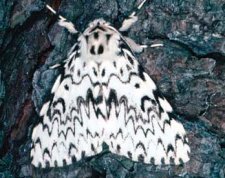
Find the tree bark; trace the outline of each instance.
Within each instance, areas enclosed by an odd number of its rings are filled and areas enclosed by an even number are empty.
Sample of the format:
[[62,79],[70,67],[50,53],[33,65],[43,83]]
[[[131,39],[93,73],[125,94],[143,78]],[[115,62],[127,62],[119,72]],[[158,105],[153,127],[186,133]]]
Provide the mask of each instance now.
[[[225,177],[225,37],[225,4],[223,0],[211,0],[198,1],[192,0],[184,1],[174,0],[148,1],[146,6],[142,9],[137,22],[127,34],[138,43],[148,45],[162,43],[164,47],[148,48],[141,54],[136,57],[172,105],[188,133],[191,150],[191,160],[183,166],[164,166],[144,165],[140,163],[135,163],[127,159],[109,153],[97,156],[90,160],[86,159],[76,164],[63,168],[43,170],[33,168],[30,163],[31,135],[32,129],[39,121],[38,113],[50,90],[58,72],[53,70],[49,70],[48,67],[65,59],[69,49],[75,41],[75,37],[57,25],[55,17],[45,9],[45,2],[36,0],[1,0],[0,5],[0,142],[0,177],[128,177]],[[75,23],[78,30],[82,31],[88,23],[97,18],[103,18],[116,27],[120,24],[125,17],[130,14],[140,1],[113,0],[109,1],[105,0],[64,0],[53,0],[48,3],[65,17]]]

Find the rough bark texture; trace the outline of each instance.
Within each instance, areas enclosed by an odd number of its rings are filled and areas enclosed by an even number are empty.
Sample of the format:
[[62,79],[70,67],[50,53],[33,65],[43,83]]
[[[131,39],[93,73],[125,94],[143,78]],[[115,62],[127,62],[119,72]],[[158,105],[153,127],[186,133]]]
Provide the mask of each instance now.
[[[160,89],[170,102],[187,130],[191,148],[191,160],[183,166],[155,166],[132,162],[128,159],[107,153],[88,159],[67,167],[45,170],[35,169],[31,166],[29,157],[32,129],[39,120],[37,113],[49,92],[58,71],[49,70],[48,67],[64,59],[69,49],[75,41],[74,37],[56,24],[56,20],[44,7],[44,2],[37,0],[1,0],[0,5],[0,110],[0,177],[105,177],[110,178],[179,177],[210,177],[221,178],[225,177],[225,4],[224,0],[205,0],[201,1],[191,0],[186,1],[174,0],[150,0],[140,14],[140,19],[131,29],[128,35],[139,43],[150,45],[154,43],[163,43],[165,47],[148,48],[137,57],[158,85]],[[95,18],[103,17],[116,26],[132,11],[137,4],[137,0],[62,0],[53,0],[48,3],[64,16],[73,21],[79,30],[83,30],[86,24]]]

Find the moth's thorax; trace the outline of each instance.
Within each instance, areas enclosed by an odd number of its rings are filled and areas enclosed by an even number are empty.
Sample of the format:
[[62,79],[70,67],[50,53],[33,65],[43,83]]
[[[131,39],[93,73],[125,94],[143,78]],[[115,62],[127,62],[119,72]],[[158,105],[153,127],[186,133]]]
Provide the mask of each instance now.
[[103,20],[96,20],[91,23],[90,23],[88,28],[85,30],[80,39],[81,43],[81,54],[85,59],[96,60],[100,62],[106,58],[110,56],[115,56],[118,51],[118,41],[120,37],[120,33],[116,30],[106,22]]

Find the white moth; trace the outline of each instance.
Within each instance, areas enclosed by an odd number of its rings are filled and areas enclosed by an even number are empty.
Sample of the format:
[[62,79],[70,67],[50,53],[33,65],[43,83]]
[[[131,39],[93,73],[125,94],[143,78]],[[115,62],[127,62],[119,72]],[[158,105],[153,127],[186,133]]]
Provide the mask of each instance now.
[[[182,124],[174,120],[174,116],[172,108],[165,98],[161,95],[154,82],[137,61],[134,54],[136,52],[141,52],[146,46],[137,44],[131,39],[120,34],[120,32],[128,30],[137,19],[138,21],[137,12],[133,12],[123,23],[119,31],[102,19],[95,20],[91,22],[84,32],[80,33],[76,43],[71,49],[65,62],[54,67],[61,67],[63,72],[58,76],[51,90],[52,95],[51,99],[44,104],[40,112],[40,116],[42,120],[33,130],[31,156],[32,164],[36,167],[59,167],[71,164],[75,161],[79,161],[84,157],[92,156],[101,153],[103,141],[107,144],[111,152],[127,157],[135,161],[140,161],[149,164],[181,164],[189,160],[190,149],[188,145],[188,139]],[[59,24],[63,26],[73,33],[78,33],[74,25],[63,17],[59,15]],[[151,47],[157,47],[162,46],[162,44],[156,44]],[[145,1],[143,1],[137,9],[141,8]],[[56,12],[49,6],[47,6],[54,13]]]

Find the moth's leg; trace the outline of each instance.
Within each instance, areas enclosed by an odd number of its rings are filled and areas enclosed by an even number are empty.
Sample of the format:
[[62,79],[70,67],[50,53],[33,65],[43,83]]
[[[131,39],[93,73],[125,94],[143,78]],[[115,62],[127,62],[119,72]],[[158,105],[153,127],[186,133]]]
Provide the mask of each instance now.
[[133,52],[137,53],[141,53],[144,49],[148,47],[147,45],[141,45],[136,43],[135,41],[128,37],[124,37],[126,41],[130,47],[133,51]]
[[149,45],[151,46],[145,45],[141,45],[136,43],[135,41],[128,37],[124,37],[124,39],[125,39],[127,43],[133,51],[133,52],[138,53],[144,52],[143,51],[144,49],[148,47],[154,48],[157,47],[163,47],[163,44],[161,43],[156,43]]
[[129,30],[129,29],[138,19],[137,13],[139,12],[139,11],[143,6],[147,0],[143,0],[138,6],[132,13],[128,18],[124,19],[124,20],[121,27],[120,27],[119,31],[121,31],[121,32]]
[[76,33],[78,32],[75,27],[73,23],[67,20],[67,19],[60,15],[58,15],[54,9],[48,5],[46,5],[46,8],[50,10],[51,12],[57,16],[59,20],[58,24],[63,27],[67,29],[70,33]]

